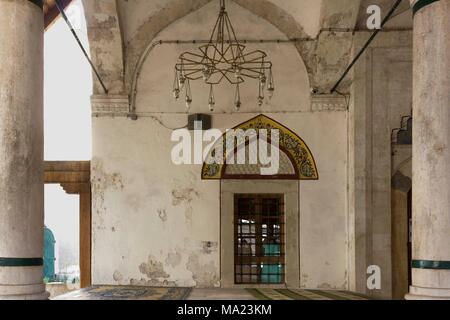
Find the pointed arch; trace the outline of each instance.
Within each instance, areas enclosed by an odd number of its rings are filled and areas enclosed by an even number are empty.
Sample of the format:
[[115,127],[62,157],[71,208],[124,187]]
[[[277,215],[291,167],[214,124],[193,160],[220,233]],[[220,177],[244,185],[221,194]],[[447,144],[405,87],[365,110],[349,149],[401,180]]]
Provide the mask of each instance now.
[[[278,129],[280,135],[279,148],[290,160],[296,174],[285,177],[286,179],[305,180],[318,180],[319,176],[315,160],[309,148],[302,138],[301,138],[294,132],[280,123],[262,114],[261,114],[233,128],[235,130],[239,129],[243,130],[252,129],[258,131],[262,129],[270,130],[274,129]],[[207,161],[203,164],[202,171],[202,180],[215,180],[226,179],[225,175],[227,164],[219,164],[215,163],[211,164]],[[279,176],[260,176],[261,180],[269,178],[275,179]],[[223,143],[227,137],[225,133],[217,143]],[[215,156],[210,153],[216,148],[212,147],[206,159]],[[236,146],[236,150],[241,146]]]

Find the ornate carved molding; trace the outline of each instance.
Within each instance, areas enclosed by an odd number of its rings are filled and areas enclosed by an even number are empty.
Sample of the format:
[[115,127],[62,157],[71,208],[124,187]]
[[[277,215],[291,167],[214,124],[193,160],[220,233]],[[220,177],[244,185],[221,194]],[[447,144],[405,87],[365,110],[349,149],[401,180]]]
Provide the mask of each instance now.
[[[270,130],[275,129],[279,130],[280,138],[279,146],[290,159],[295,171],[294,175],[282,177],[285,179],[298,180],[318,180],[319,176],[315,160],[309,148],[303,140],[295,133],[288,128],[274,120],[266,116],[261,114],[233,128],[245,130],[252,129],[258,131],[262,129]],[[208,155],[207,161],[204,164],[202,170],[202,180],[217,180],[224,179],[224,173],[226,173],[226,168],[227,164],[213,162],[214,156],[211,151],[215,150],[215,145]],[[229,140],[227,138],[225,133],[222,138],[216,141],[224,146],[225,145],[223,159],[226,159],[230,155],[225,152],[227,152]],[[251,176],[251,179],[270,179],[270,176]],[[273,179],[281,179],[276,175],[271,177]],[[250,176],[240,178],[249,179]]]
[[348,104],[347,100],[344,96],[338,95],[312,95],[312,111],[348,111]]
[[106,116],[127,116],[129,112],[129,97],[121,95],[95,95],[91,97],[92,113],[93,117]]

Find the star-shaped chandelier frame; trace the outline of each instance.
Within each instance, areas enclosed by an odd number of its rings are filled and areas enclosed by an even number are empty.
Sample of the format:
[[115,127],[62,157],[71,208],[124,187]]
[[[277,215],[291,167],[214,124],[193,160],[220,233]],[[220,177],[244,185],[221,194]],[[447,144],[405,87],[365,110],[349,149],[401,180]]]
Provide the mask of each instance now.
[[242,106],[240,90],[240,85],[244,83],[246,78],[258,80],[258,93],[257,104],[262,107],[265,97],[266,88],[271,98],[275,90],[274,80],[272,70],[272,63],[267,60],[267,54],[260,50],[246,52],[246,46],[237,40],[236,34],[225,7],[225,0],[220,0],[220,12],[208,43],[199,47],[199,53],[186,52],[181,54],[178,62],[175,67],[175,78],[173,86],[173,91],[174,97],[178,100],[183,89],[185,92],[185,101],[188,112],[193,101],[190,82],[202,79],[206,84],[210,86],[209,101],[208,102],[210,111],[214,111],[216,102],[214,94],[214,86],[226,81],[236,87],[234,105],[238,112]]

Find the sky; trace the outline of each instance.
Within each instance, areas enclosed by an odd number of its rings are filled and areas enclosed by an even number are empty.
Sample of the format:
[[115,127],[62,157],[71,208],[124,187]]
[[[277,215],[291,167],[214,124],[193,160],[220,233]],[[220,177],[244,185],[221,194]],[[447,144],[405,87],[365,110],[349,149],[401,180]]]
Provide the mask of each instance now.
[[[63,19],[59,19],[45,32],[44,63],[44,152],[45,160],[91,160],[91,121],[90,98],[92,91],[92,80],[90,67]],[[78,263],[79,255],[79,195],[67,195],[59,185],[45,185],[45,223],[54,233],[56,240],[57,270],[58,264],[63,265]],[[68,9],[67,13],[79,37],[89,53],[89,48],[82,4],[80,0],[76,0]],[[61,249],[65,249],[67,253],[62,253]]]
[[[90,98],[92,91],[92,79],[89,65],[63,19],[59,19],[45,34],[44,72],[45,76],[44,87],[45,160],[91,160],[91,121]],[[68,8],[68,14],[71,19],[79,37],[89,53],[89,47],[85,21],[81,1],[78,0]]]

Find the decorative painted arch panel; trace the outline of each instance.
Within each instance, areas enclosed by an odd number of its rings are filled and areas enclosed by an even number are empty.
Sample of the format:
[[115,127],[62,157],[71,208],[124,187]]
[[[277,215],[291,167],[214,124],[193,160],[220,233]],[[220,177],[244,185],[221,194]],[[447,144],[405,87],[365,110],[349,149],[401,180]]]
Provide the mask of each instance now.
[[[261,114],[233,128],[235,130],[240,129],[242,130],[253,129],[257,132],[264,129],[267,130],[278,129],[280,137],[279,146],[280,151],[284,152],[290,160],[295,171],[295,175],[285,176],[284,179],[297,180],[318,180],[319,176],[315,160],[309,148],[302,138],[301,138],[294,132],[280,123],[266,116]],[[234,178],[225,174],[226,170],[227,164],[220,164],[214,163],[210,164],[205,162],[202,169],[202,180],[211,180],[232,179]],[[279,179],[279,176],[261,176],[255,177],[251,177],[251,179]],[[226,133],[221,137],[221,142],[224,142],[226,138]],[[211,153],[214,148],[212,148],[207,158],[214,157]],[[224,154],[224,159],[228,156]],[[237,146],[236,150],[241,147]]]

